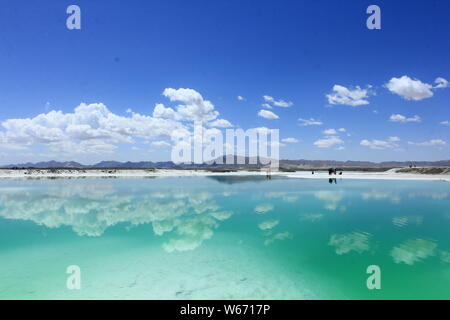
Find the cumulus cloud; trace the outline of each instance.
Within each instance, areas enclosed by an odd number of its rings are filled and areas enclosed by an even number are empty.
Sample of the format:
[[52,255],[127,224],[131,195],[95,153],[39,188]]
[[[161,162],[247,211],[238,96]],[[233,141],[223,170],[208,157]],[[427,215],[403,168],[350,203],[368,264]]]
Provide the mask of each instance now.
[[289,137],[290,138],[285,138],[281,140],[282,142],[287,143],[298,143],[299,141],[299,140],[295,138]]
[[[329,128],[331,129],[327,129],[322,132],[325,135],[329,136],[333,135],[337,135],[341,133],[345,133],[348,131],[344,128],[341,128],[337,129]],[[347,136],[350,136],[348,133]]]
[[272,97],[273,96],[264,95],[263,98],[266,103],[273,106],[279,107],[283,107],[285,108],[293,106],[293,103],[291,102],[287,102],[283,100],[277,100]]
[[181,118],[181,116],[173,109],[168,107],[167,109],[163,104],[156,104],[153,113],[153,117],[158,118],[164,118],[176,120],[180,120]]
[[398,137],[394,136],[390,137],[389,136],[388,141],[394,142],[398,142],[402,140]]
[[272,112],[267,110],[261,110],[258,112],[258,116],[268,119],[279,119],[279,116]]
[[161,137],[170,137],[173,130],[183,128],[182,124],[170,119],[155,118],[135,113],[125,117],[114,114],[102,103],[87,104],[82,103],[71,113],[64,113],[60,111],[51,111],[45,114],[41,114],[33,118],[11,119],[2,122],[2,127],[6,130],[1,134],[6,143],[28,147],[35,144],[44,144],[53,150],[74,153],[98,153],[111,152],[116,148],[116,144],[133,143],[135,138],[151,139]]
[[185,120],[198,121],[209,121],[213,120],[217,118],[219,114],[215,109],[213,104],[209,101],[204,99],[200,93],[192,89],[183,88],[177,89],[170,88],[166,88],[163,93],[163,95],[173,102],[182,102],[183,104],[177,106],[177,112],[181,118]]
[[411,145],[422,146],[442,146],[440,147],[447,145],[447,144],[444,140],[438,139],[430,139],[432,140],[421,142],[409,142],[407,143]]
[[448,121],[443,121],[439,123],[440,125],[449,126],[450,126],[450,122]]
[[159,147],[163,147],[170,146],[170,143],[168,143],[164,141],[153,141],[155,142],[151,142],[151,145]]
[[238,95],[237,98],[239,101],[245,101],[246,100],[245,97]]
[[324,123],[319,120],[313,119],[315,118],[305,119],[299,118],[298,121],[299,121],[301,126],[308,126],[317,125],[321,125]]
[[225,128],[233,127],[233,126],[228,120],[222,119],[218,119],[214,121],[209,123],[208,125],[212,127]]
[[188,122],[201,120],[211,127],[228,127],[232,124],[224,119],[217,119],[219,113],[214,109],[214,105],[202,97],[200,93],[192,89],[178,89],[166,88],[162,94],[171,101],[180,102],[176,109],[159,104],[155,105],[152,116],[136,113],[128,108],[126,116],[121,116],[110,111],[103,103],[81,104],[75,108],[73,112],[52,111],[38,115],[32,118],[10,119],[1,122],[4,131],[0,131],[1,148],[11,147],[24,149],[36,145],[44,145],[52,151],[73,154],[81,153],[92,154],[101,154],[114,152],[120,144],[126,144],[135,143],[137,138],[148,141],[157,138],[173,138],[177,136],[184,137],[188,132]]
[[417,115],[414,116],[409,118],[403,115],[399,114],[392,114],[389,119],[389,121],[394,122],[399,122],[403,123],[410,122],[421,122],[421,117],[420,117]]
[[396,143],[400,141],[400,138],[396,137],[390,137],[386,140],[377,140],[377,139],[368,141],[370,140],[365,139],[360,142],[360,145],[363,146],[378,150],[399,148],[398,147],[400,146]]
[[325,137],[314,142],[314,145],[320,148],[328,148],[337,145],[343,144],[345,142],[342,140],[337,136],[327,136],[329,137]]
[[330,104],[335,105],[346,105],[355,107],[358,106],[365,105],[369,104],[368,97],[369,97],[369,93],[368,89],[363,89],[358,86],[354,89],[350,89],[340,85],[334,85],[332,93],[326,95]]
[[329,135],[333,135],[337,134],[337,131],[334,129],[326,129],[328,130],[324,130],[323,133],[324,134]]
[[436,83],[436,86],[433,88],[445,88],[450,87],[450,83],[445,79],[441,77],[437,77],[439,78],[436,78],[434,82]]
[[407,100],[412,100],[417,101],[432,97],[434,94],[432,90],[438,88],[445,88],[449,86],[448,81],[440,77],[435,80],[436,85],[434,88],[431,84],[425,83],[417,79],[413,79],[405,75],[399,78],[393,77],[389,82],[385,84],[385,87],[391,92],[398,95]]

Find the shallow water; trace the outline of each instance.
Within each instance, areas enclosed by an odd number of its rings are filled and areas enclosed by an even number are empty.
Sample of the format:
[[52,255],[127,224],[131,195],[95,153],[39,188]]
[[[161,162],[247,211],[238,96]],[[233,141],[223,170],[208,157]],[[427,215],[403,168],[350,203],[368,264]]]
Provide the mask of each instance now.
[[[268,180],[258,177],[185,177],[181,178],[131,179],[80,179],[0,180],[0,299],[293,299],[450,299],[450,183],[425,181],[338,180],[331,184],[327,180],[277,179]],[[67,268],[72,264],[81,268],[81,290],[70,290],[66,288]],[[365,282],[370,275],[365,272],[369,265],[378,265],[381,271],[381,290],[369,290]]]

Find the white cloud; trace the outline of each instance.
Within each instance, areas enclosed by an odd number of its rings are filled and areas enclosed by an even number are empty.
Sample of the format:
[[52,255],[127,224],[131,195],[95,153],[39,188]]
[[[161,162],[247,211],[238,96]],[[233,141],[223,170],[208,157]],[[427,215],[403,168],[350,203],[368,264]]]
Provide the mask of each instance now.
[[279,119],[279,116],[272,112],[267,110],[261,110],[258,112],[258,116],[268,119]]
[[151,145],[159,147],[171,146],[169,145],[171,144],[164,141],[153,141],[155,142],[151,142]]
[[237,98],[239,101],[245,101],[246,100],[245,97],[238,95]]
[[422,146],[444,146],[447,144],[444,140],[438,139],[430,139],[432,140],[421,142],[409,142],[407,143],[411,145]]
[[214,110],[214,105],[209,101],[203,99],[202,95],[193,89],[181,88],[180,89],[166,88],[163,93],[164,96],[168,98],[173,102],[175,101],[184,103],[184,104],[177,106],[177,113],[180,115],[181,119],[195,121],[209,121],[213,120],[217,118],[219,114],[218,112]]
[[290,138],[285,138],[281,140],[282,142],[289,143],[298,143],[299,141],[299,140],[295,138],[289,137]]
[[262,107],[269,109],[273,109],[274,108],[270,105],[266,103],[264,103],[263,102]]
[[390,136],[388,140],[394,142],[399,142],[401,139],[399,137],[393,136],[391,138]]
[[[271,141],[267,143],[266,146],[271,147],[284,147],[287,145],[279,142],[273,141]],[[264,145],[264,143],[261,144]]]
[[372,149],[380,150],[387,149],[392,149],[397,148],[399,147],[397,143],[395,143],[401,140],[397,137],[391,137],[386,140],[388,141],[380,140],[374,140],[368,141],[370,140],[365,139],[360,142],[360,145],[371,148]]
[[448,121],[443,121],[439,123],[440,125],[449,126],[450,124],[450,122]]
[[344,128],[339,128],[338,131],[344,133],[346,132],[346,129]]
[[256,127],[258,128],[254,128],[257,132],[258,134],[267,135],[271,134],[273,133],[275,129],[270,129],[266,127]]
[[299,121],[301,126],[321,125],[324,123],[319,120],[313,119],[315,118],[305,119],[299,118],[298,121]]
[[44,145],[54,152],[72,154],[83,153],[87,154],[92,153],[102,154],[114,152],[120,144],[136,143],[136,139],[151,140],[158,138],[169,138],[182,137],[189,133],[187,121],[201,120],[211,127],[218,127],[222,128],[232,126],[230,122],[224,119],[216,119],[219,115],[210,101],[204,100],[200,93],[192,89],[178,89],[166,88],[162,94],[172,101],[182,102],[175,108],[166,107],[162,104],[156,104],[152,116],[140,114],[127,109],[125,117],[111,112],[103,103],[82,104],[76,107],[72,113],[66,113],[54,110],[44,114],[40,114],[33,118],[11,119],[2,122],[3,131],[0,131],[1,148],[11,147],[24,149],[37,145]]
[[233,126],[228,120],[222,119],[218,119],[214,121],[209,123],[208,125],[212,127],[225,128],[233,127]]
[[326,129],[328,130],[324,130],[323,133],[327,135],[333,135],[337,134],[337,131],[334,129]]
[[275,100],[272,96],[264,95],[263,98],[267,103],[272,105],[274,106],[281,107],[285,107],[285,108],[293,106],[293,103],[291,102],[287,102],[283,100]]
[[[174,110],[171,108],[167,108],[162,104],[156,104],[153,113],[153,117],[158,118],[163,118],[176,120],[180,120],[181,118],[179,114]],[[132,113],[132,111],[128,112],[131,113]]]
[[338,137],[336,136],[329,136],[322,139],[320,139],[314,142],[314,145],[320,148],[327,148],[331,147],[335,145],[339,145],[344,143],[345,142]]
[[435,79],[436,86],[433,88],[445,88],[450,87],[450,83],[445,79],[441,77],[439,77]]
[[185,128],[182,124],[171,119],[158,118],[132,113],[128,116],[120,116],[113,113],[102,103],[87,104],[82,103],[71,113],[64,113],[60,111],[51,111],[33,118],[11,119],[1,122],[4,129],[1,136],[5,143],[26,147],[38,144],[45,145],[54,151],[69,153],[111,153],[117,148],[116,144],[124,144],[133,143],[135,138],[151,139],[161,137],[169,137],[174,130]]
[[433,86],[429,84],[421,82],[421,81],[416,79],[412,79],[405,75],[400,78],[396,78],[394,77],[385,85],[387,89],[393,93],[398,95],[407,100],[413,100],[417,101],[432,97],[434,92],[432,92]]
[[355,107],[357,106],[366,105],[370,102],[366,100],[369,96],[369,91],[366,89],[362,89],[358,86],[352,90],[340,85],[333,85],[333,93],[327,94],[328,102],[333,105],[346,105]]
[[421,122],[421,118],[417,115],[416,115],[413,117],[407,118],[407,117],[400,114],[392,114],[389,119],[389,121],[394,122],[400,122],[404,123],[409,122]]

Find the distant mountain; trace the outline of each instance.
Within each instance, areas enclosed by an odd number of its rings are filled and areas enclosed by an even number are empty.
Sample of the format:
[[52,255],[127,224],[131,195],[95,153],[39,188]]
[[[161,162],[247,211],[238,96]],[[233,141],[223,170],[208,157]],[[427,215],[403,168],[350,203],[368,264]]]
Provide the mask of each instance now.
[[412,165],[421,167],[434,166],[450,166],[450,160],[434,161],[402,161],[404,162],[393,161],[381,162],[379,163],[367,161],[345,161],[323,160],[280,160],[280,166],[288,168],[293,167],[317,168],[334,167],[340,167],[379,168],[402,167],[406,167]]
[[[0,167],[3,168],[129,168],[133,169],[154,168],[164,168],[169,169],[182,168],[186,169],[191,168],[216,168],[220,167],[229,168],[252,167],[259,167],[266,162],[259,158],[253,158],[237,156],[233,156],[233,162],[238,164],[227,164],[225,155],[221,160],[222,164],[217,164],[218,161],[201,164],[176,164],[171,161],[161,162],[141,161],[143,162],[129,162],[103,161],[93,165],[85,165],[72,161],[63,162],[53,161],[33,163],[13,164]],[[367,161],[345,161],[323,160],[280,160],[280,167],[288,169],[326,168],[331,167],[358,168],[379,168],[406,167],[413,165],[420,167],[450,167],[450,160],[434,161],[435,162],[425,161],[403,161],[405,162],[391,161],[378,163]]]
[[49,161],[47,162],[29,163],[17,164],[13,164],[5,166],[2,166],[2,168],[84,168],[89,167],[73,161],[61,162],[53,161]]

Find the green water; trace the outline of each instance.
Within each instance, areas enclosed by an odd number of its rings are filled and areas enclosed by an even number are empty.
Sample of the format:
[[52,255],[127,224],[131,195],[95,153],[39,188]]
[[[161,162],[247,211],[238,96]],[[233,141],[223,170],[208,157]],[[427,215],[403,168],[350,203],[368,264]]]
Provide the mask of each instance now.
[[[450,183],[425,181],[338,180],[336,184],[329,184],[328,180],[280,179],[267,180],[248,177],[180,178],[128,179],[0,180],[0,299],[304,299],[450,299]],[[81,271],[81,290],[69,290],[65,284],[69,275],[65,272],[69,265],[78,265]],[[369,290],[365,282],[369,276],[365,271],[369,265],[378,265],[381,271],[381,290]]]

